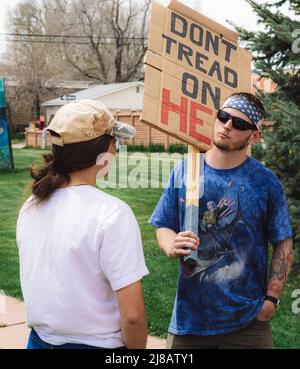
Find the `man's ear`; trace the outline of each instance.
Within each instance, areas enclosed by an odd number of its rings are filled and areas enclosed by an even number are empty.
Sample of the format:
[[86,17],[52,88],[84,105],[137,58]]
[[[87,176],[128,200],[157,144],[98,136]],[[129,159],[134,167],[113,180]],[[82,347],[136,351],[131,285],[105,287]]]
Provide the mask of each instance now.
[[249,144],[254,145],[260,142],[262,137],[262,131],[260,130],[256,131],[256,129],[252,134],[249,140]]

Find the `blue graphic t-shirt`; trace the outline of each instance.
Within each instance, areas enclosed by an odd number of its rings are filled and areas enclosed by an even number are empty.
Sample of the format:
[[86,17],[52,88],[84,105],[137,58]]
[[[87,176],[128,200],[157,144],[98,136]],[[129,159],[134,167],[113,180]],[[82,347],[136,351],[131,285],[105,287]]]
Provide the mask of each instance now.
[[[223,170],[215,169],[204,163],[204,193],[199,202],[199,220],[198,229],[200,244],[196,253],[196,262],[191,264],[181,260],[178,285],[169,332],[175,334],[213,335],[234,332],[246,327],[258,314],[263,304],[267,288],[268,242],[277,243],[293,236],[284,192],[277,176],[255,159],[248,157],[241,165],[233,169]],[[183,161],[173,169],[169,182],[149,222],[152,226],[172,229],[177,233],[184,231],[186,188],[186,162]]]

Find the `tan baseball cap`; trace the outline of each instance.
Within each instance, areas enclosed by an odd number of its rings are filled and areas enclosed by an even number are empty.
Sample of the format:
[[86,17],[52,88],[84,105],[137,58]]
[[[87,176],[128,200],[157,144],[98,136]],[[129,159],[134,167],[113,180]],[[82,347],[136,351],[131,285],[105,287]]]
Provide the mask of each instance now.
[[116,120],[111,113],[102,102],[95,100],[89,100],[80,100],[66,104],[58,110],[47,128],[52,137],[52,143],[59,146],[63,146],[67,144],[89,141],[105,134],[120,138],[134,138],[136,131],[134,127]]

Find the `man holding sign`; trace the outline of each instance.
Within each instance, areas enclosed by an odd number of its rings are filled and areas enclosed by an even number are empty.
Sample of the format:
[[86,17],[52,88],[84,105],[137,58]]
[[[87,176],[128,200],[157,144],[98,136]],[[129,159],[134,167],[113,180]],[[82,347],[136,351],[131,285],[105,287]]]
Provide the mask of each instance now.
[[[204,191],[199,203],[198,235],[184,228],[186,192],[186,162],[182,162],[174,168],[167,186],[150,220],[150,224],[157,228],[157,238],[160,248],[170,257],[181,257],[179,281],[167,342],[168,348],[272,348],[272,340],[270,320],[276,309],[281,292],[291,267],[292,259],[292,231],[284,193],[277,176],[256,160],[247,156],[246,152],[249,144],[255,144],[261,137],[260,128],[264,118],[264,109],[261,103],[254,95],[247,93],[235,93],[227,99],[217,114],[213,132],[213,148],[205,153],[204,174]],[[269,279],[267,284],[268,251],[268,240],[273,244],[273,255]],[[196,258],[184,260],[191,252],[196,253]]]
[[[237,33],[174,0],[165,8],[153,1],[146,64],[145,88],[142,120],[147,124],[189,144],[189,159],[175,167],[165,190],[150,220],[150,224],[156,227],[159,246],[170,257],[181,258],[178,287],[167,342],[167,348],[272,348],[270,318],[274,313],[292,262],[292,232],[285,197],[280,183],[275,175],[256,160],[247,156],[248,145],[257,143],[261,136],[260,128],[264,120],[265,112],[261,103],[251,92],[251,54],[239,46]],[[274,249],[269,283],[267,277],[269,240],[273,245]]]

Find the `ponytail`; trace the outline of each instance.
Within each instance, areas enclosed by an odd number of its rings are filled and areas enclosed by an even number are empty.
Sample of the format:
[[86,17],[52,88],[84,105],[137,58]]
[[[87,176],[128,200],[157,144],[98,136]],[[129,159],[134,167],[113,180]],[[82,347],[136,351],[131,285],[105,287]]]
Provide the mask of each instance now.
[[47,199],[58,189],[65,185],[69,184],[71,179],[70,174],[76,171],[80,171],[96,164],[96,160],[99,154],[107,152],[114,137],[106,134],[88,141],[69,144],[62,147],[54,144],[52,146],[52,153],[43,155],[44,161],[43,165],[39,167],[33,165],[30,170],[30,174],[33,179],[31,190],[38,204]]
[[55,162],[53,154],[43,154],[44,162],[42,166],[38,167],[34,164],[30,169],[30,173],[33,180],[31,187],[32,193],[36,199],[37,203],[41,203],[42,201],[46,200],[59,188],[64,184],[68,184],[70,182],[70,178],[69,174],[61,171],[55,166]]

